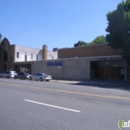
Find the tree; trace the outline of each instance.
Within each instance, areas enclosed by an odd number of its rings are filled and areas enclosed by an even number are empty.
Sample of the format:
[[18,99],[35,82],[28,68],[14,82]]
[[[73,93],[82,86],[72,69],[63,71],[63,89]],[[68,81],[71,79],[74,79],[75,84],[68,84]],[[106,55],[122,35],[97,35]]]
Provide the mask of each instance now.
[[75,47],[88,46],[96,44],[106,44],[107,42],[106,41],[106,37],[103,35],[99,36],[97,36],[93,41],[89,43],[89,42],[82,41],[78,41],[78,42],[74,44],[74,48]]
[[79,47],[88,45],[87,44],[87,43],[83,41],[79,41],[73,45],[75,46],[73,47]]
[[2,40],[2,35],[0,33],[0,44]]
[[107,14],[108,26],[106,30],[109,33],[106,36],[106,40],[108,41],[108,45],[109,45],[114,48],[117,49],[117,48],[121,48],[123,51],[124,59],[125,57],[128,62],[130,65],[130,0],[125,0],[127,1],[123,1],[117,5],[117,9],[111,12],[110,12]]
[[106,37],[103,35],[97,37],[91,42],[89,43],[91,44],[106,44]]

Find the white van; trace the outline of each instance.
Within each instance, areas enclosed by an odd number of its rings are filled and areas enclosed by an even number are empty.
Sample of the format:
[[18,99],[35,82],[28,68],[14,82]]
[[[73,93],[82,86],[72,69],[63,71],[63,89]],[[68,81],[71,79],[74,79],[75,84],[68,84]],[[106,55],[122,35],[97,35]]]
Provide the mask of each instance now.
[[0,75],[1,79],[2,77],[9,78],[13,78],[17,75],[16,71],[6,71]]

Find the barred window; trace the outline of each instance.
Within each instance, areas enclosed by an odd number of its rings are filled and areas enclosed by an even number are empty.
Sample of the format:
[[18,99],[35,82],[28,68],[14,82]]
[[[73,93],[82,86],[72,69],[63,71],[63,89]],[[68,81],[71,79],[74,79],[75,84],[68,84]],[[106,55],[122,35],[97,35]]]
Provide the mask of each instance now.
[[31,59],[33,59],[33,54],[31,54]]
[[17,58],[19,58],[19,52],[17,52]]
[[38,60],[38,53],[36,56],[36,60]]

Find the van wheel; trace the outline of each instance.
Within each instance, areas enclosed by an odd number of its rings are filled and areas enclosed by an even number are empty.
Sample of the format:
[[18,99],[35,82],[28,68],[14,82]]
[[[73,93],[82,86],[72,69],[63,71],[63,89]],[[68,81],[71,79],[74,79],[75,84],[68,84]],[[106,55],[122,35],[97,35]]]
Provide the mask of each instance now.
[[32,80],[32,77],[29,77],[29,80]]

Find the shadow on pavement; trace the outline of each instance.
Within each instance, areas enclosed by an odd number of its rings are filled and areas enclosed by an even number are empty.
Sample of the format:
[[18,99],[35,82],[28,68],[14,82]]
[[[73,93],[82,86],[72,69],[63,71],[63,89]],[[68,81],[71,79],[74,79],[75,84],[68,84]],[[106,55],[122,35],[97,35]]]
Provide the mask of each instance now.
[[125,90],[130,91],[130,81],[126,81],[126,82],[122,80],[89,80],[87,81],[80,81],[76,83],[70,83],[68,84],[75,85],[83,85],[88,87],[88,86],[92,87],[96,87],[103,88],[112,89]]

